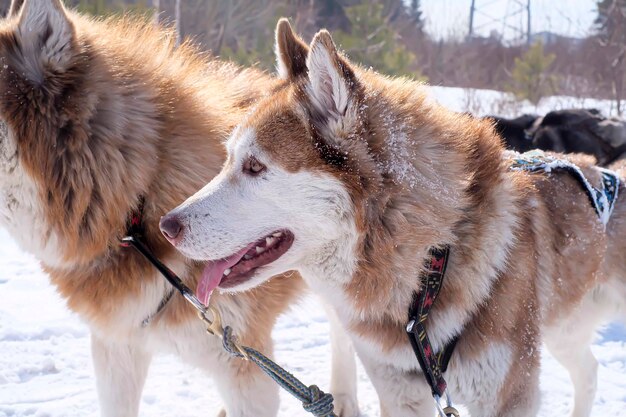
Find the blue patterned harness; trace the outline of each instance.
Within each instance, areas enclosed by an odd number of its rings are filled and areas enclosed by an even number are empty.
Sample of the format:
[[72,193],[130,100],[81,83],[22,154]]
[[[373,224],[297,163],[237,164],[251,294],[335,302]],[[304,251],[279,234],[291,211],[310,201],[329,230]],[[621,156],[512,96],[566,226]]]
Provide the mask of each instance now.
[[523,154],[514,153],[513,162],[510,169],[516,171],[522,171],[535,172],[542,171],[548,173],[557,170],[565,171],[571,174],[582,186],[603,225],[606,226],[609,220],[617,200],[620,181],[619,176],[613,171],[599,167],[595,168],[601,172],[601,188],[594,187],[587,179],[580,168],[568,160],[560,159],[547,155],[540,151],[530,151]]

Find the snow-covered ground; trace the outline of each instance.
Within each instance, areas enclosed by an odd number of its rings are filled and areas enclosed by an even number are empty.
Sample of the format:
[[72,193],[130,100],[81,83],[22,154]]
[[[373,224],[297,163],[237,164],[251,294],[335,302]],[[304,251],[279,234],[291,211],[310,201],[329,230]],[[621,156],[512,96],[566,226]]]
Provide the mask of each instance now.
[[550,111],[555,110],[575,108],[594,108],[600,110],[604,116],[615,116],[617,111],[615,101],[563,96],[552,96],[541,99],[537,106],[527,101],[517,101],[512,94],[493,90],[486,90],[431,86],[431,93],[441,104],[453,110],[461,112],[469,112],[477,116],[492,115],[498,115],[506,117],[516,117],[525,113],[543,115]]
[[[34,258],[18,249],[6,232],[0,229],[0,417],[59,417],[98,416],[98,407],[90,351],[88,329],[75,315],[68,311]],[[144,417],[170,417],[214,416],[220,408],[220,400],[212,381],[200,372],[185,365],[174,356],[161,356],[154,360],[142,399],[140,415]],[[308,384],[315,383],[324,389],[328,387],[330,357],[327,322],[315,298],[311,297],[281,318],[273,333],[276,344],[276,360]],[[599,333],[592,350],[599,360],[599,391],[594,405],[593,416],[626,417],[626,327],[612,323]],[[566,373],[548,353],[543,352],[541,387],[543,395],[540,417],[568,416],[572,398],[572,389]],[[496,110],[505,108],[494,103],[503,99],[502,93],[434,87],[432,92],[443,103],[459,111],[472,111],[478,114],[496,113],[514,114]],[[359,367],[359,398],[363,417],[378,417],[378,404],[374,391],[363,370]],[[306,416],[299,403],[283,392],[280,416]],[[542,112],[559,106],[559,98],[547,100],[546,108],[522,108],[523,111]],[[589,101],[584,105],[602,108],[608,115],[611,103]]]

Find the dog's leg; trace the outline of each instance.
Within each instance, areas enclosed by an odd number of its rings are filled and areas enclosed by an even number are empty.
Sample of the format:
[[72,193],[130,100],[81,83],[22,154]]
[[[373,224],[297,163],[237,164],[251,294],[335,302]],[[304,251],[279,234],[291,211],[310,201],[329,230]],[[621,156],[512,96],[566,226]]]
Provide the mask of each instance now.
[[597,372],[598,364],[596,359],[593,355],[589,346],[584,343],[574,342],[567,348],[561,344],[555,346],[551,344],[550,351],[554,356],[568,371],[575,389],[574,406],[572,413],[572,417],[586,417],[590,416],[597,388]]
[[126,344],[121,344],[105,341],[92,334],[92,354],[102,417],[136,417],[138,413],[140,398],[151,360],[151,354],[142,350],[137,346]]
[[572,412],[572,417],[588,417],[591,413],[597,387],[597,373],[598,363],[591,351],[590,347],[596,326],[602,318],[602,313],[597,311],[601,306],[596,307],[591,294],[586,297],[581,305],[566,321],[544,331],[544,340],[549,350],[553,355],[568,371],[575,390],[574,408]]
[[[218,417],[274,417],[278,415],[279,401],[279,386],[267,376],[252,362],[230,357],[224,354],[217,357],[218,361],[211,364],[210,372],[217,382],[217,388],[225,404],[225,409],[219,412]],[[271,354],[272,350],[271,342],[263,344],[260,342],[254,346],[265,354]]]
[[434,402],[429,388],[421,372],[416,371],[410,372],[401,371],[394,367],[378,363],[363,352],[360,356],[362,362],[379,397],[381,412],[381,417],[429,417],[435,415]]
[[357,387],[356,364],[355,353],[350,339],[338,318],[335,311],[331,306],[324,304],[330,326],[330,337],[332,352],[332,364],[330,390],[334,398],[335,413],[340,417],[355,417],[359,415],[357,395]]
[[[540,399],[539,381],[540,359],[537,353],[531,356],[527,356],[529,345],[512,353],[514,358],[521,358],[511,364],[505,378],[497,386],[487,391],[480,389],[483,394],[479,401],[467,404],[470,414],[485,417],[536,417],[539,411]],[[489,382],[484,377],[482,386],[488,386]],[[533,352],[538,352],[538,346],[534,345]]]
[[[224,409],[219,411],[216,417],[277,417],[279,406],[279,386],[251,361],[233,357],[224,351],[220,338],[207,336],[204,324],[194,319],[179,328],[172,337],[185,341],[177,346],[177,351],[185,362],[204,371],[214,379],[216,388],[224,404]],[[249,310],[256,305],[249,303],[240,305],[233,302],[233,298],[221,296],[214,305],[220,309],[222,320],[232,326],[234,335],[242,337],[239,341],[242,345],[250,346],[271,357],[273,353],[273,343],[271,337],[271,328],[274,320],[259,320],[254,318]]]
[[404,374],[394,379],[384,381],[380,380],[379,383],[374,383],[374,378],[371,379],[375,387],[380,400],[381,416],[388,417],[413,417],[418,416],[429,417],[435,415],[434,401],[430,393],[430,390],[424,381],[421,373]]
[[540,401],[539,381],[538,377],[532,377],[532,383],[526,384],[517,388],[517,392],[507,401],[505,405],[501,407],[499,411],[489,416],[492,417],[533,417],[537,416],[539,409]]
[[383,402],[379,399],[380,415],[382,417],[392,417],[385,407]]

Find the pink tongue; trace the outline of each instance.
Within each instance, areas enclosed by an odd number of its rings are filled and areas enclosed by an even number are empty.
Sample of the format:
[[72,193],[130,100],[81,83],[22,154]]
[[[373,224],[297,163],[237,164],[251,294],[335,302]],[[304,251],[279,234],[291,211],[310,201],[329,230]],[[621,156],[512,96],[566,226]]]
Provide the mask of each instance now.
[[200,301],[206,306],[208,306],[211,294],[216,287],[218,287],[221,281],[224,271],[238,263],[243,257],[254,245],[254,242],[245,248],[227,258],[216,261],[209,261],[203,270],[200,282],[197,287],[196,294]]

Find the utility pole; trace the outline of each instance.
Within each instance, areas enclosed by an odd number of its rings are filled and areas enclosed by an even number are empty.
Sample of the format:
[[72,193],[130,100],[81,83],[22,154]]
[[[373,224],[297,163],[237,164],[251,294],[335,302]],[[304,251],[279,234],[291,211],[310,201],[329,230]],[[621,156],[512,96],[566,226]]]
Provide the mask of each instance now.
[[471,39],[473,36],[474,15],[475,9],[475,0],[472,0],[471,3],[470,9],[469,26],[468,38]]
[[527,6],[526,4],[527,14],[527,32],[526,34],[527,44],[530,45],[532,36],[531,35],[531,0],[527,0]]
[[499,26],[501,35],[506,37],[513,43],[525,43],[530,44],[532,39],[531,24],[531,0],[471,0],[470,6],[468,38],[480,35],[480,30],[490,28],[494,30]]

